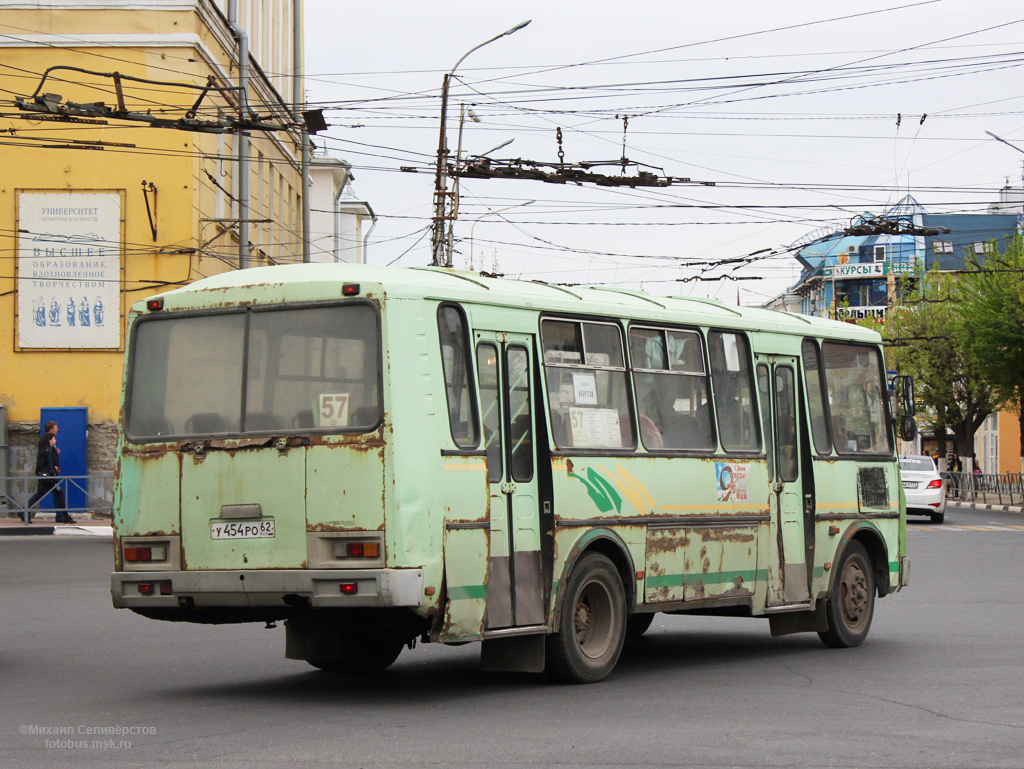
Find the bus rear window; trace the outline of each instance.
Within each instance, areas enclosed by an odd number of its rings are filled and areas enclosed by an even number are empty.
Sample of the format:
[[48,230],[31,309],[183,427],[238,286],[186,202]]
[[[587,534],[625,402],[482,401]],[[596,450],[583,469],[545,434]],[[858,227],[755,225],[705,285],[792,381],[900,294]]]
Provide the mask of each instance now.
[[317,430],[328,431],[366,431],[376,428],[381,418],[379,329],[375,309],[365,304],[181,317],[167,316],[138,323],[132,342],[129,389],[126,406],[126,433],[131,439],[145,441],[190,437]]

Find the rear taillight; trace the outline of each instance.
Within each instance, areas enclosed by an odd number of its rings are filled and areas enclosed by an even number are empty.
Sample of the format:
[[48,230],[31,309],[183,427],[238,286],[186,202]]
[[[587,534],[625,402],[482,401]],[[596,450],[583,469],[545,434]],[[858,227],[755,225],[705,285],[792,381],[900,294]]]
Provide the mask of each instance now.
[[362,558],[375,559],[380,557],[380,543],[376,541],[367,542],[363,541],[339,541],[334,544],[334,553],[336,558]]
[[159,592],[160,595],[173,595],[172,583],[169,579],[155,583],[138,583],[137,588],[139,595],[151,596]]
[[926,488],[941,488],[942,484],[942,479],[935,479],[928,484]]
[[162,562],[167,560],[167,545],[144,546],[132,545],[126,545],[124,548],[124,560],[127,562]]

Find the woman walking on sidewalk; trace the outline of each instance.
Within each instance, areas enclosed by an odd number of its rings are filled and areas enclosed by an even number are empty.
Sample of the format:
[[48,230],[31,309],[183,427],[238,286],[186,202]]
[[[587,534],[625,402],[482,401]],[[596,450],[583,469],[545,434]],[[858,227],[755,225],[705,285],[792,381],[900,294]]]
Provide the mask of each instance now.
[[41,437],[39,442],[35,469],[35,473],[38,478],[37,491],[27,502],[23,520],[27,523],[31,522],[33,515],[30,509],[51,491],[56,512],[56,523],[73,523],[74,520],[67,511],[65,498],[57,477],[60,472],[58,461],[59,451],[56,447],[56,423],[46,423],[47,432]]

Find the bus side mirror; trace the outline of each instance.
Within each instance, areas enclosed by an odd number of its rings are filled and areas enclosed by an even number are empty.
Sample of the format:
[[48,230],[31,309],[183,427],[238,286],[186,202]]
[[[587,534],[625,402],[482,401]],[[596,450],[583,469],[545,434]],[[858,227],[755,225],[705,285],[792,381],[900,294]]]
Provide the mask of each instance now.
[[899,436],[904,442],[913,442],[917,436],[917,428],[916,421],[913,416],[906,414],[901,417],[899,425]]
[[912,376],[901,376],[900,381],[903,405],[903,411],[907,416],[912,417],[916,415],[914,395],[914,384]]

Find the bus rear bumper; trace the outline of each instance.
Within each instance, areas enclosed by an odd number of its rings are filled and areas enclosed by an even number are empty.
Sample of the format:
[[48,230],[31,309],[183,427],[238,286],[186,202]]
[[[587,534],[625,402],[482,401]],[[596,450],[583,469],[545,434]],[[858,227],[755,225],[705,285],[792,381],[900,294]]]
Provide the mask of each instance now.
[[342,570],[317,570],[185,571],[116,572],[111,575],[111,592],[115,608],[174,608],[184,605],[199,607],[263,607],[274,608],[304,606],[315,608],[340,607],[417,607],[423,605],[423,569],[392,569]]

